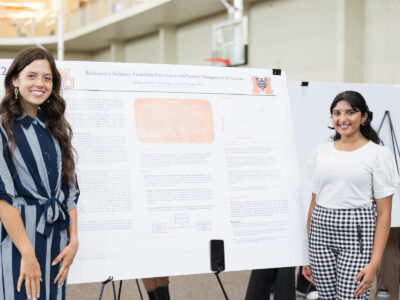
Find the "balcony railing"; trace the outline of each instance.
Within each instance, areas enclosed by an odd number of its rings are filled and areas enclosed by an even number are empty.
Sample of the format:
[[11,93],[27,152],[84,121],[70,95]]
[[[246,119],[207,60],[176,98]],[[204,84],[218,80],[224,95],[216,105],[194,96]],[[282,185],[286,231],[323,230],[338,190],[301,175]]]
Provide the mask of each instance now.
[[[64,32],[67,33],[83,27],[97,22],[109,16],[120,13],[129,8],[151,0],[89,0],[88,2],[72,1],[77,7],[69,7],[65,17],[65,21]],[[13,19],[6,15],[7,12],[4,8],[0,7],[1,11],[6,17],[4,18],[0,18],[0,38],[31,37],[48,36],[57,35],[57,16],[47,18],[35,19]],[[80,2],[82,6],[78,6]],[[56,11],[54,14],[57,15]]]

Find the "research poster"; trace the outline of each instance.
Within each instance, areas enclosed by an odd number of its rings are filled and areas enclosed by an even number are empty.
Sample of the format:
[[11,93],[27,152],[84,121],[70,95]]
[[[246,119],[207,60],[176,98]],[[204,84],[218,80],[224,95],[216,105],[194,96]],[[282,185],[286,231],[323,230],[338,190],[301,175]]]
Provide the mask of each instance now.
[[[306,168],[308,157],[318,144],[329,142],[331,137],[335,132],[327,127],[332,125],[329,109],[334,97],[339,93],[348,90],[354,90],[360,92],[365,98],[370,110],[373,114],[372,126],[377,132],[380,128],[379,135],[385,146],[389,147],[392,151],[397,161],[399,171],[400,165],[399,149],[400,143],[400,85],[335,83],[309,82],[307,86],[302,86],[301,82],[289,82],[288,86],[289,90],[289,95],[292,111],[299,164],[302,190],[305,208],[309,205],[311,198],[311,193]],[[400,189],[393,198],[392,215],[392,227],[400,227]]]
[[[296,148],[285,74],[273,75],[272,70],[116,63],[72,62],[59,62],[58,67],[62,76],[63,95],[67,102],[67,117],[74,131],[73,144],[78,154],[77,171],[81,194],[78,206],[80,249],[70,272],[69,283],[101,281],[111,275],[116,279],[125,279],[210,272],[210,239],[224,239],[226,271],[301,265],[307,263],[304,209],[301,196]],[[0,64],[6,70],[11,61],[2,60]]]

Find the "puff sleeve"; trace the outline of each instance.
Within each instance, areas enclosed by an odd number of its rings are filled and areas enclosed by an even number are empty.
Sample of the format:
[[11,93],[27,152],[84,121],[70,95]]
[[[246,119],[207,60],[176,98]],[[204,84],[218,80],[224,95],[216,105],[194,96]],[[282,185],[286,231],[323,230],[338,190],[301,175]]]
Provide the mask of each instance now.
[[378,152],[375,156],[372,166],[372,181],[373,191],[375,199],[379,199],[384,198],[388,196],[393,195],[400,186],[400,180],[393,154],[389,148],[381,146]]

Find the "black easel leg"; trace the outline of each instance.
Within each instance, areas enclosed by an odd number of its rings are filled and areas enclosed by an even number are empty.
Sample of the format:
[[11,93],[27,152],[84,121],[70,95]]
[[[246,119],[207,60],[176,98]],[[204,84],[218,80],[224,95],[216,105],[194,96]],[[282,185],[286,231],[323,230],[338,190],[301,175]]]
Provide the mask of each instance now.
[[224,295],[226,300],[229,300],[227,295],[225,291],[221,281],[218,275],[219,275],[219,272],[216,272],[214,273],[218,281]]
[[116,294],[115,285],[114,281],[112,281],[112,285],[113,289],[114,300],[117,300]]
[[99,296],[98,300],[101,300],[102,298],[102,296],[104,288],[104,284],[102,284]]
[[118,300],[120,300],[121,293],[122,287],[122,282],[124,281],[120,280],[120,282],[118,294]]
[[[97,299],[101,300],[102,298],[103,293],[104,289],[105,286],[108,282],[113,281],[113,277],[112,276],[108,276],[110,277],[106,280],[102,282],[102,284],[99,296],[99,298]],[[114,286],[114,283],[113,284]]]
[[136,282],[138,289],[141,300],[143,300],[143,296],[142,295],[141,290],[138,279],[136,279]]

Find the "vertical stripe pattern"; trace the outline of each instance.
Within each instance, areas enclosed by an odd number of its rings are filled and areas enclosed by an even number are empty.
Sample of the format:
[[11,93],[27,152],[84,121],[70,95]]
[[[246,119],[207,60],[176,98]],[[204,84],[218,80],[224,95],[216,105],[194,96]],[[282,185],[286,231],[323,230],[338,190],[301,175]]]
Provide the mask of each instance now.
[[[68,212],[76,207],[80,191],[71,183],[61,183],[62,173],[62,158],[60,146],[57,140],[52,137],[48,131],[39,112],[37,118],[32,118],[24,114],[15,122],[13,130],[18,145],[13,154],[13,163],[9,158],[9,141],[3,127],[0,126],[0,147],[2,151],[0,157],[0,197],[19,210],[27,233],[35,250],[37,258],[41,267],[42,277],[40,300],[65,300],[65,286],[58,288],[53,282],[61,264],[51,267],[51,262],[68,243],[67,228],[70,224]],[[16,286],[20,271],[21,256],[18,250],[13,244],[0,220],[0,300],[6,300],[27,299],[23,283],[21,292],[17,291]]]

